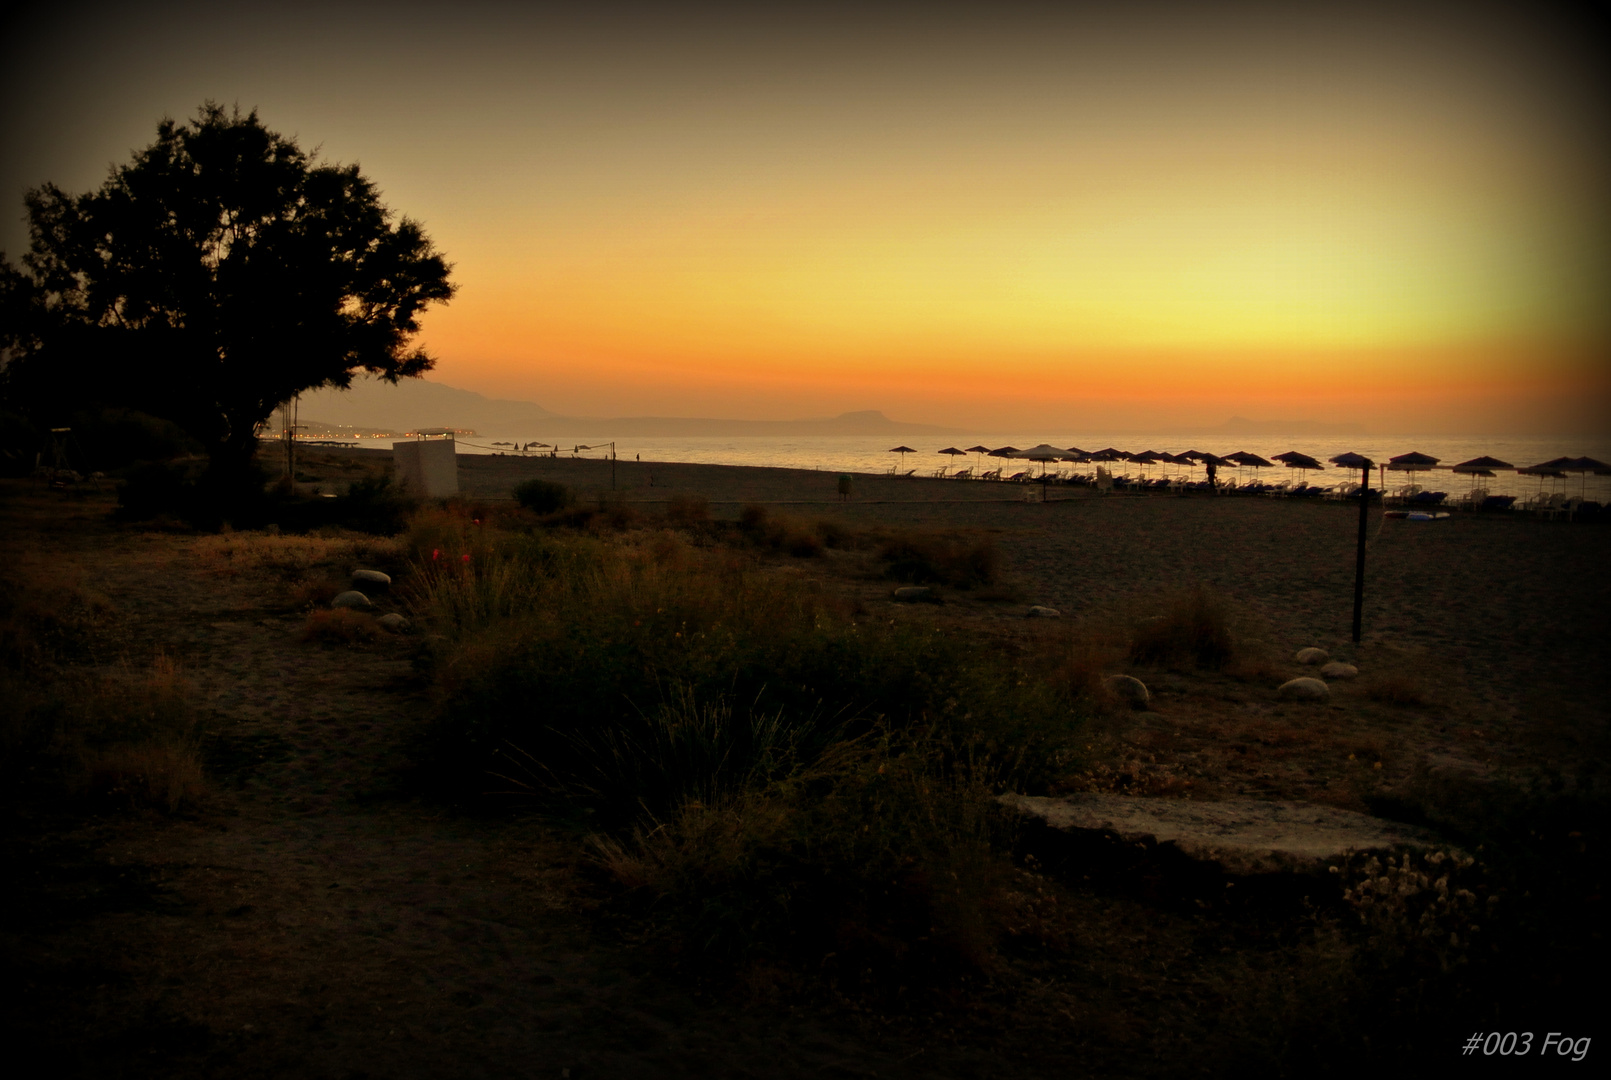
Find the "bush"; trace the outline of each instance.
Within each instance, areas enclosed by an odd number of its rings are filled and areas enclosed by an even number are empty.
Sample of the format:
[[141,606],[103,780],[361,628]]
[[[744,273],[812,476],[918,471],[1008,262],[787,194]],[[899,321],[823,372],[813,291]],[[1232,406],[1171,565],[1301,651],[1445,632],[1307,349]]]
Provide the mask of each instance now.
[[914,584],[942,584],[965,589],[997,583],[1001,558],[992,540],[912,531],[885,536],[880,544],[879,558],[888,563],[885,575],[888,579]]
[[1137,663],[1156,664],[1187,662],[1210,668],[1224,667],[1235,655],[1236,649],[1224,604],[1206,588],[1198,587],[1175,601],[1163,615],[1143,623],[1134,634],[1129,651],[1131,659]]
[[814,557],[822,554],[824,546],[816,530],[809,523],[787,515],[772,515],[763,505],[749,504],[741,509],[739,529],[753,543],[761,547],[783,552],[796,557]]
[[887,723],[895,732],[936,723],[958,725],[1000,769],[1030,783],[1044,783],[1057,745],[1076,727],[1072,696],[939,628],[864,622],[809,583],[748,568],[728,550],[682,550],[675,565],[662,565],[652,544],[639,548],[606,541],[538,535],[506,539],[469,560],[442,560],[415,579],[416,603],[455,639],[439,670],[441,755],[473,776],[510,743],[546,769],[539,787],[566,798],[584,796],[608,816],[664,815],[676,807],[672,793],[647,794],[627,754],[665,746],[667,725],[691,731],[692,716],[720,716],[722,725],[782,724],[777,736],[807,764],[828,744]]
[[173,465],[152,462],[139,465],[132,469],[118,489],[119,517],[129,520],[147,520],[162,515],[184,518],[190,513],[194,500],[193,470],[184,465]]
[[1013,870],[1002,854],[1009,841],[989,785],[955,764],[954,748],[928,733],[912,739],[874,738],[839,746],[814,767],[739,800],[686,802],[670,818],[621,838],[595,837],[599,862],[640,902],[662,941],[685,966],[776,971],[779,966],[821,974],[848,996],[877,999],[883,1008],[907,1007],[946,995],[960,983],[991,974],[997,968],[996,945],[1003,932],[1003,891]]
[[550,514],[568,508],[575,503],[574,493],[564,484],[533,478],[522,482],[515,487],[513,494],[519,504],[524,508],[539,514]]
[[372,640],[379,636],[380,631],[373,617],[368,614],[348,608],[336,609],[317,609],[310,613],[300,635],[302,641],[316,641],[328,644],[352,644],[362,641]]
[[[1002,654],[932,625],[865,618],[806,578],[757,566],[741,549],[543,532],[516,534],[481,532],[472,558],[431,559],[408,582],[418,612],[448,639],[431,657],[436,701],[428,756],[438,776],[466,795],[486,793],[491,772],[500,790],[564,813],[585,806],[600,861],[628,890],[620,903],[640,904],[680,961],[700,966],[775,965],[828,977],[847,992],[900,1004],[991,971],[1007,903],[1001,884],[1012,871],[996,828],[993,796],[1004,789],[1043,791],[1071,764],[1073,738],[1094,703],[1082,676],[1047,680],[1034,659]],[[742,535],[754,542],[782,523],[763,511],[750,513]],[[453,538],[442,522],[419,521],[446,545]]]
[[678,494],[673,496],[667,501],[666,516],[669,522],[680,527],[689,527],[703,524],[709,521],[709,502],[705,497],[696,495]]

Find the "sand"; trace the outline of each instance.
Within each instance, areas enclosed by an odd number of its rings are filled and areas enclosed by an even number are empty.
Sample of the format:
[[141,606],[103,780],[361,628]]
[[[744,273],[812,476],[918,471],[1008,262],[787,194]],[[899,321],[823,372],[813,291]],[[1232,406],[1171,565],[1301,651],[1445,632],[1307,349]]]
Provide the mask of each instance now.
[[[13,816],[6,855],[16,874],[4,951],[34,1004],[18,1015],[44,1033],[65,1074],[156,1054],[170,1075],[452,1075],[505,1073],[595,1075],[1061,1075],[1051,1042],[1037,1065],[1005,1058],[981,1028],[962,1040],[871,1025],[855,1017],[701,1000],[645,971],[628,940],[610,939],[587,921],[589,889],[572,841],[538,822],[469,816],[395,790],[391,770],[425,707],[406,638],[337,648],[298,640],[303,619],[278,579],[220,570],[207,537],[113,526],[108,494],[73,500],[18,482],[0,491],[7,572],[69,582],[105,597],[113,613],[87,664],[143,663],[159,652],[178,658],[206,703],[215,801],[199,816],[54,820]],[[461,457],[461,482],[469,497],[503,501],[520,478],[540,475],[654,514],[674,495],[703,495],[726,518],[747,502],[863,525],[957,530],[993,537],[1003,555],[1005,584],[988,596],[947,590],[941,606],[897,607],[863,554],[775,561],[818,576],[892,618],[948,619],[1029,646],[1129,625],[1194,583],[1208,584],[1230,605],[1250,658],[1235,672],[1130,669],[1155,689],[1149,712],[1116,714],[1092,736],[1093,767],[1077,783],[1087,791],[1310,801],[1361,811],[1360,793],[1431,767],[1480,775],[1569,775],[1605,760],[1602,677],[1611,529],[1499,516],[1372,524],[1364,643],[1349,643],[1355,513],[1345,506],[1260,499],[1108,496],[1061,488],[1043,505],[1015,486],[858,475],[852,501],[839,501],[834,473],[628,462],[590,461]],[[1196,1005],[1147,973],[1151,964],[1218,963],[1192,924],[1139,908],[1114,913],[1096,896],[1092,926],[1141,925],[1139,952],[1083,991],[1091,1017],[1076,1040],[1093,1068],[1135,1066],[1118,1029],[1138,1023],[1185,1048],[1202,1035]],[[1274,687],[1305,669],[1291,655],[1317,645],[1362,669],[1321,707],[1279,702]],[[327,489],[386,463],[384,451],[310,452],[306,471]],[[1416,700],[1372,697],[1388,674]],[[1059,620],[1024,619],[1030,603],[1061,608]]]

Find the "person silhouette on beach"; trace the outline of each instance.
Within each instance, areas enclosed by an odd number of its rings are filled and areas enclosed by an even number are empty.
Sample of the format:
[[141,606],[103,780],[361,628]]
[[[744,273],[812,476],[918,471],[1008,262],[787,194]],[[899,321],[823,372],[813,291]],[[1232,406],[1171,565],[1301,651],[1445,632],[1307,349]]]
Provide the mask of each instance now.
[[1210,486],[1210,493],[1216,495],[1218,494],[1216,478],[1217,472],[1217,467],[1215,463],[1211,461],[1206,464],[1206,473],[1208,482]]

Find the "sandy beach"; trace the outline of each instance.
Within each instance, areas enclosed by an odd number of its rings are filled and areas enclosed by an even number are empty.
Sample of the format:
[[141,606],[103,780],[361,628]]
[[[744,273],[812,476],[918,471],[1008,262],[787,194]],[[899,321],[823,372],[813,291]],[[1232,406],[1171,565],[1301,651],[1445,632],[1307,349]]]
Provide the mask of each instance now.
[[[7,482],[3,554],[14,589],[46,589],[56,609],[94,615],[55,678],[115,677],[167,655],[177,661],[201,704],[210,790],[199,810],[169,818],[15,805],[6,850],[20,882],[3,944],[34,1003],[19,1017],[77,1074],[157,1054],[169,1076],[572,1074],[1062,1076],[1070,1054],[1100,1073],[1173,1076],[1173,1064],[1214,1038],[1214,1010],[1202,1004],[1232,991],[1258,985],[1259,964],[1284,973],[1288,954],[1266,951],[1243,916],[1178,910],[1126,891],[1072,890],[1079,1015],[1071,1025],[1056,995],[1005,1011],[981,1002],[942,1037],[913,1021],[700,996],[644,967],[635,938],[589,920],[602,898],[566,828],[434,803],[397,785],[414,729],[429,709],[406,636],[355,640],[345,646],[305,640],[308,588],[334,587],[372,541],[352,534],[266,539],[114,524],[108,492],[69,499],[25,482]],[[1381,795],[1431,772],[1526,785],[1590,781],[1605,759],[1604,620],[1611,529],[1490,514],[1411,524],[1372,515],[1364,643],[1349,642],[1356,510],[1338,504],[1235,498],[1103,495],[1061,489],[1046,504],[1025,487],[857,475],[849,502],[836,494],[837,475],[708,465],[480,457],[460,458],[463,498],[490,508],[511,508],[510,490],[529,476],[573,486],[583,500],[616,500],[642,513],[634,528],[648,536],[666,528],[664,506],[677,495],[709,499],[713,518],[735,518],[747,502],[856,527],[944,531],[993,540],[1003,562],[999,587],[941,590],[944,604],[899,606],[868,552],[830,550],[811,558],[760,557],[844,593],[874,618],[933,620],[1025,652],[1082,635],[1100,647],[1189,589],[1207,584],[1229,607],[1242,658],[1224,671],[1108,663],[1148,681],[1155,695],[1148,711],[1115,713],[1091,729],[1089,766],[1072,788],[1164,797],[1251,796],[1368,810]],[[1328,703],[1296,707],[1275,693],[1283,680],[1314,672],[1293,659],[1307,645],[1358,665],[1360,678],[1334,682]],[[386,451],[310,451],[302,462],[306,485],[328,491],[389,466]],[[1030,604],[1052,605],[1061,619],[1026,619]],[[1264,1015],[1241,989],[1226,1007]],[[236,554],[281,552],[251,570]],[[75,1042],[85,1016],[95,1016],[96,1037]],[[1141,1024],[1154,1057],[1134,1055]]]

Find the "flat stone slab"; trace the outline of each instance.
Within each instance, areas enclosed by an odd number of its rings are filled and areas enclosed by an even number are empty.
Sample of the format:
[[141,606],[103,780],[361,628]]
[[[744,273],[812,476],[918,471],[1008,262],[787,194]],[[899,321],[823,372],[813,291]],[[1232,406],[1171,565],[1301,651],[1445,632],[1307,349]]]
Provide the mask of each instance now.
[[1238,798],[1215,800],[1140,798],[1106,794],[1089,794],[1058,798],[1008,795],[999,801],[1060,831],[1104,833],[1126,841],[1172,845],[1190,859],[1218,864],[1228,873],[1323,872],[1328,864],[1351,852],[1442,847],[1436,834],[1417,827],[1318,804]]

